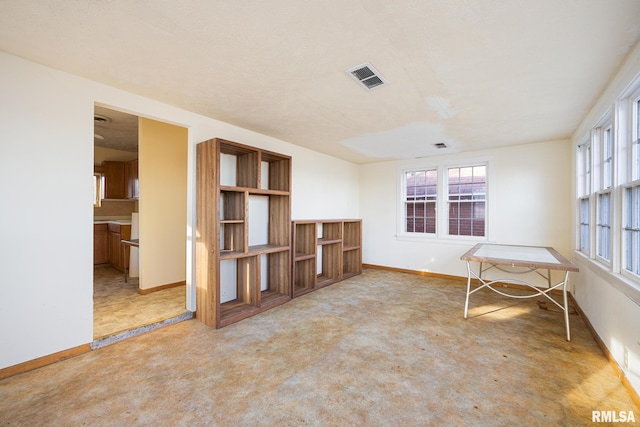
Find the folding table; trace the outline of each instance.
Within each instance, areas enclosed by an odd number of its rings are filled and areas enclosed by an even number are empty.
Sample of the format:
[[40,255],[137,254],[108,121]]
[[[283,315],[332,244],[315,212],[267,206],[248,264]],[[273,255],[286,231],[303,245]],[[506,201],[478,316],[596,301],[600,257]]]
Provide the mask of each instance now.
[[[461,256],[461,260],[466,261],[468,276],[464,315],[467,320],[469,300],[470,295],[486,287],[501,295],[512,298],[531,298],[539,296],[544,296],[556,305],[564,312],[567,341],[570,341],[570,334],[567,295],[567,285],[570,272],[580,271],[577,267],[551,247],[541,247],[479,243]],[[483,273],[493,268],[509,274],[534,272],[547,280],[548,288],[540,288],[526,281],[509,278],[488,281],[482,278]],[[525,286],[535,293],[522,295],[509,294],[498,289],[492,285],[505,283],[518,284]],[[551,270],[565,271],[564,280],[552,285],[551,276]],[[562,287],[563,303],[559,303],[549,295],[551,291]],[[477,275],[471,268],[471,262],[479,262],[479,269]],[[507,267],[526,267],[525,271],[509,271]],[[480,282],[478,287],[471,289],[472,277]],[[540,270],[546,270],[546,277]],[[484,263],[489,265],[483,268]]]

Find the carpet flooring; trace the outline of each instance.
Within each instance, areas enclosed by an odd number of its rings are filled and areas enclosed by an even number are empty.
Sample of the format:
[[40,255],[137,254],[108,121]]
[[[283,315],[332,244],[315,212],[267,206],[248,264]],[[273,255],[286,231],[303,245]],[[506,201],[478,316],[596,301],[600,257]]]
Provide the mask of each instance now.
[[572,342],[566,342],[562,312],[541,308],[534,299],[516,303],[486,290],[473,294],[469,320],[462,319],[466,283],[366,268],[363,274],[306,295],[261,314],[218,330],[194,320],[183,321],[73,358],[0,381],[0,426],[451,426],[591,426],[592,411],[631,411],[640,419],[640,413],[577,313],[571,315]]

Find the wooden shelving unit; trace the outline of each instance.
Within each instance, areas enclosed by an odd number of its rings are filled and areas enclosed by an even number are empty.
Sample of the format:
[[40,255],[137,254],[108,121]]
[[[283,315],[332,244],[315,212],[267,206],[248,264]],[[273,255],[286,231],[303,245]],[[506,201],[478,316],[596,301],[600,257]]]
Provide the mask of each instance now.
[[228,325],[291,300],[290,190],[291,184],[291,157],[220,139],[212,139],[197,145],[196,274],[196,318],[206,324],[218,328]]
[[362,251],[361,220],[344,220],[305,220],[292,222],[293,248],[292,296],[296,297],[356,275],[362,273]]

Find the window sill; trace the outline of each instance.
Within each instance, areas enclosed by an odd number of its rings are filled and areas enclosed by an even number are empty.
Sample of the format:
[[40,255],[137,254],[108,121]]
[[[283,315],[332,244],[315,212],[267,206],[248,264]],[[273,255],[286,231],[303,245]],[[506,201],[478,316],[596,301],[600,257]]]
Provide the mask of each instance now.
[[640,283],[628,278],[621,274],[609,271],[607,266],[595,260],[591,259],[587,256],[579,251],[574,251],[576,263],[582,268],[586,269],[593,273],[605,281],[605,282],[621,292],[639,306],[640,304]]
[[412,235],[406,234],[396,234],[395,238],[399,241],[433,243],[453,244],[466,245],[479,243],[489,241],[486,237],[455,236],[449,236],[441,237],[435,234]]

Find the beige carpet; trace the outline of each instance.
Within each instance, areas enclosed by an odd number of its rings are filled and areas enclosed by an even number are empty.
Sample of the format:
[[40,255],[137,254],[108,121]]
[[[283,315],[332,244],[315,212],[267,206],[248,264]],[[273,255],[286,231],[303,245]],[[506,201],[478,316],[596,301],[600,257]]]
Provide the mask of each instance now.
[[47,426],[151,425],[155,426],[590,426],[592,410],[634,411],[637,419],[640,413],[578,315],[571,315],[572,342],[566,342],[562,314],[554,310],[543,310],[533,301],[517,304],[486,290],[474,295],[470,320],[463,320],[464,283],[407,274],[368,269],[361,275],[296,299],[287,304],[217,331],[194,320],[179,323],[49,366],[0,381],[0,425]]

